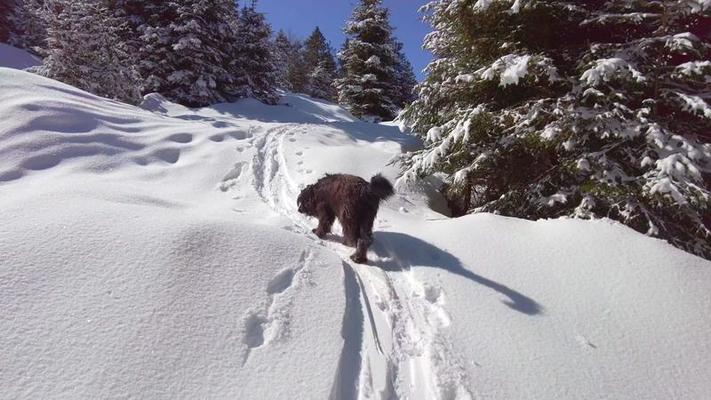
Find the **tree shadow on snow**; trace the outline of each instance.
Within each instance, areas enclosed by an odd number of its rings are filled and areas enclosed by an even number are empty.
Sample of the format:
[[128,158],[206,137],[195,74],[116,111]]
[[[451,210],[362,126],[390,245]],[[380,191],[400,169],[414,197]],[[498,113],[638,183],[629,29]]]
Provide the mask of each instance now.
[[372,260],[368,263],[384,270],[393,271],[409,270],[413,266],[420,266],[436,268],[440,268],[454,274],[461,276],[491,289],[508,297],[503,303],[515,310],[528,315],[536,315],[542,313],[542,306],[529,297],[502,284],[496,282],[474,273],[465,267],[457,257],[431,244],[409,235],[396,232],[374,232],[374,243],[371,248],[378,256],[378,260]]

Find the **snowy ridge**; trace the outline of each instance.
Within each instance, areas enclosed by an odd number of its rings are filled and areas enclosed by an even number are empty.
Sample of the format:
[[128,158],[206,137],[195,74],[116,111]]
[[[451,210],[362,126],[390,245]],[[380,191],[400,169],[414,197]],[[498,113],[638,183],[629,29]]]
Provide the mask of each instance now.
[[[0,69],[0,172],[0,205],[5,221],[0,227],[0,344],[0,386],[9,398],[122,398],[189,399],[195,398],[422,399],[541,399],[598,398],[653,399],[665,397],[703,400],[711,388],[710,306],[711,263],[606,220],[586,221],[563,219],[532,222],[483,213],[450,220],[428,209],[418,188],[402,189],[380,208],[368,265],[354,265],[348,257],[353,250],[340,244],[340,227],[322,241],[310,232],[316,222],[297,213],[295,199],[301,188],[328,172],[353,173],[367,178],[380,171],[393,181],[400,169],[391,162],[419,143],[390,126],[359,122],[338,106],[299,95],[284,94],[280,105],[267,106],[252,100],[192,110],[151,95],[141,109],[109,101],[29,73]],[[160,158],[169,149],[178,157]]]

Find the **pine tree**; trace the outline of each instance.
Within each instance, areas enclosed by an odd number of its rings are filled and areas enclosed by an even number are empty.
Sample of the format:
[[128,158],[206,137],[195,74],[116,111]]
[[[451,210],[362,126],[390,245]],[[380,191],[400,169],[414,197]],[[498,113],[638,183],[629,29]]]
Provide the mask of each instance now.
[[118,31],[119,38],[122,45],[126,47],[128,52],[132,58],[131,64],[135,65],[139,65],[141,54],[140,49],[142,45],[141,34],[141,27],[150,21],[153,8],[151,1],[137,0],[104,0],[110,10],[113,10],[114,16],[123,22]]
[[397,58],[395,68],[395,83],[393,86],[394,90],[392,96],[394,104],[401,109],[413,102],[416,98],[414,91],[417,81],[411,64],[404,53],[403,49],[403,45],[401,42],[394,40],[393,47],[397,54]]
[[3,31],[7,33],[5,39],[0,39],[0,42],[4,41],[15,47],[22,48],[39,55],[44,55],[44,48],[46,47],[47,35],[46,27],[47,23],[45,16],[49,14],[49,7],[44,0],[0,0],[0,37]]
[[382,6],[382,0],[361,0],[345,29],[348,39],[346,48],[339,54],[345,75],[336,82],[339,93],[339,102],[350,109],[354,115],[369,119],[380,119],[389,120],[395,117],[397,108],[392,97],[395,83],[395,68],[397,61],[397,53],[393,47],[392,30],[389,21],[389,11]]
[[197,107],[231,100],[243,94],[235,82],[235,70],[232,58],[239,52],[235,47],[238,37],[236,30],[236,9],[231,0],[203,0],[163,1],[155,0],[146,2],[144,14],[148,15],[148,21],[140,27],[142,43],[139,52],[141,74],[145,80],[143,92],[158,92],[173,101],[190,106]]
[[286,90],[292,90],[292,86],[289,80],[290,58],[291,60],[293,49],[292,44],[284,31],[280,30],[277,34],[274,40],[273,47],[274,62],[276,75],[276,83],[278,88]]
[[136,104],[139,99],[137,72],[131,65],[127,65],[128,55],[118,39],[117,31],[122,22],[113,17],[112,12],[99,2],[88,0],[56,0],[52,11],[45,17],[49,22],[46,55],[42,66],[37,69],[37,73],[53,78],[98,95]]
[[559,216],[608,217],[711,259],[711,221],[703,219],[711,212],[710,174],[711,170],[711,111],[707,87],[711,76],[708,9],[704,2],[683,0],[655,1],[486,1],[438,0],[425,7],[434,30],[424,43],[436,58],[427,68],[428,79],[418,87],[418,99],[404,112],[403,119],[426,139],[427,148],[409,158],[401,184],[438,172],[445,177],[444,195],[449,199],[455,216],[475,210],[534,219]]
[[291,91],[299,93],[306,93],[308,85],[310,69],[304,58],[304,44],[296,38],[289,38],[291,45],[288,61],[288,80],[291,86]]
[[314,98],[330,100],[334,98],[335,94],[335,90],[333,86],[335,70],[334,72],[326,62],[320,62],[316,68],[309,74],[309,84],[307,93]]
[[237,43],[235,63],[238,67],[240,72],[237,78],[238,92],[244,97],[254,97],[268,104],[275,104],[279,98],[276,92],[278,85],[278,74],[270,42],[271,34],[271,29],[263,14],[256,11],[254,1],[251,6],[246,6],[241,9],[237,33]]
[[333,56],[331,47],[328,43],[318,27],[317,26],[310,36],[305,42],[304,47],[303,61],[308,69],[308,82],[306,88],[306,93],[314,97],[331,100],[335,99],[336,95],[333,84],[336,74],[336,63]]
[[14,29],[14,21],[11,20],[15,12],[17,5],[15,0],[0,0],[0,42],[5,43],[9,42],[10,35]]

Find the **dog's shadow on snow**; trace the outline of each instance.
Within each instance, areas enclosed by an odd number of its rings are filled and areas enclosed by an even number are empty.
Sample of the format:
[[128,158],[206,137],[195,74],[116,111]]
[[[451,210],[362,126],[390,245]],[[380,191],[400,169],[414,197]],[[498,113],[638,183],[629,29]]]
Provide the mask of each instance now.
[[502,302],[512,309],[528,315],[536,315],[542,313],[542,306],[529,297],[504,285],[481,276],[464,267],[459,259],[453,255],[429,243],[417,238],[403,233],[393,232],[374,232],[374,244],[370,248],[379,257],[375,260],[370,260],[369,264],[388,271],[395,271],[408,270],[413,266],[420,266],[436,268],[440,268],[454,274],[461,276],[491,289],[509,298]]

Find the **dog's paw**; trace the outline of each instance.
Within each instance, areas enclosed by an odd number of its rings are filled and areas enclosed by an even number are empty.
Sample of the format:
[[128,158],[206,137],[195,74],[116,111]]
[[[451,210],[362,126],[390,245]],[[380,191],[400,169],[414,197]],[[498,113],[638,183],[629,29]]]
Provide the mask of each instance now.
[[325,232],[323,232],[317,229],[317,228],[313,228],[315,229],[312,229],[312,233],[314,233],[317,237],[322,238],[326,237],[325,236]]
[[356,253],[351,255],[350,258],[353,262],[360,264],[366,264],[367,262],[367,258],[364,256],[360,256],[360,255]]

